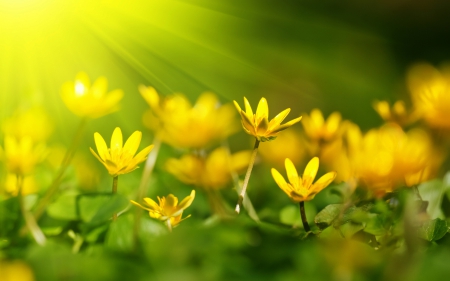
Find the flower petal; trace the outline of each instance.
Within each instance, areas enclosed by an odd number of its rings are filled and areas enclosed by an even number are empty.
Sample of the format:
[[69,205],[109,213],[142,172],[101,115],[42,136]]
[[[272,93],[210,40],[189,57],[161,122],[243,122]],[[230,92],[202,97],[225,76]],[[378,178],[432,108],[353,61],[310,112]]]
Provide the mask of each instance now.
[[272,133],[277,133],[288,128],[293,125],[299,122],[302,118],[302,116],[299,117],[294,119],[284,124],[279,126],[272,131]]
[[135,131],[127,140],[123,148],[123,149],[122,153],[130,156],[130,159],[134,156],[138,149],[141,141],[142,136],[142,132],[138,131]]
[[270,131],[274,129],[281,124],[281,123],[286,117],[290,112],[291,109],[289,108],[287,108],[275,116],[269,123],[269,129]]
[[319,158],[317,157],[315,157],[310,160],[305,169],[303,175],[303,187],[307,189],[309,189],[316,176],[318,170],[319,164]]
[[330,184],[336,177],[337,173],[333,171],[334,172],[330,172],[324,175],[315,182],[317,183],[314,183],[311,189],[312,189],[312,192],[310,192],[316,194],[318,193]]
[[272,168],[271,171],[271,173],[275,181],[282,191],[283,190],[289,197],[292,190],[290,187],[290,186],[285,180],[283,176],[274,168]]
[[106,91],[107,93],[108,82],[106,78],[107,77],[102,76],[98,78],[97,78],[93,84],[90,90],[91,90],[91,94],[96,98],[100,98],[105,95]]
[[189,207],[192,203],[195,197],[195,190],[192,190],[189,196],[186,197],[182,200],[178,206],[178,208],[183,210]]
[[130,200],[130,204],[131,202],[132,204],[141,208],[148,211],[154,211],[153,209],[149,209],[149,208],[142,205],[133,200]]
[[263,120],[265,120],[268,125],[268,118],[269,112],[267,100],[263,97],[259,102],[257,108],[255,116],[255,123],[258,124]]
[[151,108],[153,110],[158,109],[160,100],[159,96],[156,90],[152,87],[145,87],[144,85],[140,85],[139,87],[139,91],[142,96],[146,101]]
[[118,161],[119,158],[121,154],[123,145],[123,139],[121,129],[118,127],[116,127],[112,134],[110,148],[111,159],[114,161]]
[[147,205],[151,210],[158,211],[160,210],[160,206],[152,199],[147,197],[143,199]]
[[246,98],[247,97],[244,97],[245,111],[245,112],[247,116],[251,117],[253,116],[253,112],[250,104]]
[[292,161],[288,158],[286,158],[285,161],[285,165],[287,176],[289,180],[289,181],[294,187],[298,187],[298,183],[299,177],[296,169]]
[[97,150],[100,157],[103,161],[105,161],[110,158],[110,157],[106,143],[102,136],[97,132],[95,133],[94,134],[94,138]]
[[242,110],[238,103],[234,100],[233,101],[234,105],[239,113],[242,111]]

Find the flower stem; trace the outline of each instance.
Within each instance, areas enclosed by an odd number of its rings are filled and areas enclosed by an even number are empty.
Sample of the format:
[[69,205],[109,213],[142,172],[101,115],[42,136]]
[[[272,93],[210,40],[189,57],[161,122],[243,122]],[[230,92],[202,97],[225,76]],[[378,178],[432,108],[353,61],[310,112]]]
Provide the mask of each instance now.
[[21,213],[24,218],[26,226],[31,232],[34,239],[35,239],[36,243],[40,245],[44,245],[46,241],[45,235],[43,233],[36,222],[34,216],[26,211],[24,203],[22,194],[23,182],[23,176],[19,175],[17,175],[17,185],[18,193],[19,205]]
[[243,185],[235,210],[235,212],[239,214],[240,213],[240,209],[245,195],[249,180],[256,157],[260,141],[256,138],[254,148],[252,153],[249,165],[246,174]]
[[166,225],[170,233],[171,231],[172,233],[172,226],[170,220],[171,219],[167,219],[165,222]]
[[301,217],[304,229],[307,232],[311,231],[310,230],[309,224],[308,224],[305,211],[304,202],[305,201],[301,201],[300,203],[299,201],[300,211]]
[[83,135],[83,133],[87,123],[87,118],[83,118],[81,121],[69,148],[66,152],[60,167],[55,177],[50,186],[43,197],[38,203],[35,209],[34,214],[35,219],[38,220],[42,215],[45,209],[50,202],[52,198],[57,191],[62,180],[65,172],[74,156],[77,148],[78,147]]
[[[118,178],[118,176],[116,176],[113,178],[112,193],[113,195],[117,194]],[[117,213],[114,213],[113,216],[113,221],[116,221],[117,219]]]
[[[155,166],[156,161],[161,145],[161,141],[159,138],[155,137],[153,141],[154,147],[150,153],[146,161],[144,169],[136,198],[138,202],[145,196],[147,192],[148,184],[150,177]],[[141,208],[135,208],[135,218],[133,230],[133,243],[135,248],[137,247],[137,243],[139,230],[140,226],[140,221],[143,213]]]

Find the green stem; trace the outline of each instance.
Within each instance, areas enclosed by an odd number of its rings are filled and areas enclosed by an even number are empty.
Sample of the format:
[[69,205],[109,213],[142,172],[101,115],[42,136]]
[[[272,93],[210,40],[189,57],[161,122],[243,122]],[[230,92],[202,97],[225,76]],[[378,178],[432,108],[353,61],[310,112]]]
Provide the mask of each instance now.
[[26,211],[22,194],[23,184],[23,176],[19,175],[17,175],[17,185],[18,193],[19,205],[21,213],[25,221],[26,227],[31,231],[32,235],[38,245],[45,245],[46,240],[45,236],[42,231],[39,227],[34,218],[34,216]]
[[[112,193],[113,195],[117,194],[118,180],[118,176],[116,176],[113,178]],[[116,221],[117,219],[117,213],[114,213],[113,216],[113,221]]]
[[55,193],[58,191],[59,187],[65,173],[75,154],[77,148],[82,138],[85,127],[87,123],[87,118],[83,118],[80,123],[75,135],[69,148],[66,152],[60,167],[55,177],[50,186],[43,197],[38,203],[35,209],[34,214],[36,220],[39,220]]
[[304,202],[305,201],[301,201],[300,203],[299,201],[300,211],[301,217],[304,229],[307,232],[311,231],[310,230],[309,224],[308,224],[305,211]]
[[235,212],[239,214],[240,212],[241,206],[245,196],[247,187],[254,164],[256,157],[260,141],[256,138],[254,148],[252,153],[249,165],[246,174],[241,192],[239,196],[237,206],[236,204]]

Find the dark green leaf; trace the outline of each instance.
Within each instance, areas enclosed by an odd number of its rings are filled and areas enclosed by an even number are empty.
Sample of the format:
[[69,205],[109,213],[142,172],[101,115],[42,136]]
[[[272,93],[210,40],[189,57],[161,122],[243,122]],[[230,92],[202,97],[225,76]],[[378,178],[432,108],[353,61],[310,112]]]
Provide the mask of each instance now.
[[447,232],[449,228],[447,222],[438,218],[438,219],[431,220],[424,223],[419,229],[419,237],[420,237],[428,241],[436,241],[442,238]]

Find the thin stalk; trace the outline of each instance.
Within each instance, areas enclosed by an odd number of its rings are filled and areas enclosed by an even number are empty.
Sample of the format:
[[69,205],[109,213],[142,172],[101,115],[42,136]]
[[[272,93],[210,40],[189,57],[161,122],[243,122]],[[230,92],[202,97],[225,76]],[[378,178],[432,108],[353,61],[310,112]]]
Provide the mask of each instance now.
[[33,237],[37,244],[41,245],[41,246],[45,244],[46,240],[45,236],[42,231],[39,227],[35,220],[33,215],[26,211],[22,194],[23,182],[23,176],[19,175],[17,175],[17,185],[18,193],[19,205],[21,213],[24,218],[26,226],[31,232]]
[[[138,203],[145,196],[147,192],[148,184],[149,180],[154,168],[161,145],[161,141],[159,138],[155,137],[153,142],[154,146],[147,159],[145,165],[137,195],[136,200]],[[138,235],[140,227],[140,222],[142,217],[143,211],[141,208],[135,208],[135,219],[133,229],[133,243],[135,248],[137,247]]]
[[239,214],[240,213],[240,209],[245,196],[246,191],[254,163],[256,158],[257,153],[260,141],[256,138],[254,148],[252,153],[249,165],[246,174],[243,185],[235,210],[235,212]]
[[305,201],[300,201],[302,202],[299,202],[300,209],[300,213],[304,229],[307,232],[311,231],[310,230],[309,224],[308,224],[305,211],[304,202]]
[[[113,178],[112,193],[113,195],[117,194],[118,178],[118,176],[116,176]],[[116,221],[117,219],[117,213],[114,213],[113,216],[113,221]]]
[[81,121],[69,148],[66,152],[60,167],[55,177],[50,186],[43,197],[38,203],[35,209],[34,214],[35,219],[38,220],[42,215],[45,209],[50,202],[55,193],[58,191],[60,184],[67,169],[73,158],[81,140],[83,135],[83,133],[87,123],[87,118],[83,118]]
[[166,220],[165,222],[167,229],[168,227],[169,232],[172,232],[172,226],[170,220],[170,218]]

